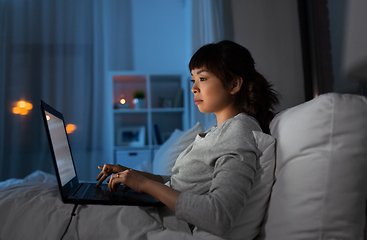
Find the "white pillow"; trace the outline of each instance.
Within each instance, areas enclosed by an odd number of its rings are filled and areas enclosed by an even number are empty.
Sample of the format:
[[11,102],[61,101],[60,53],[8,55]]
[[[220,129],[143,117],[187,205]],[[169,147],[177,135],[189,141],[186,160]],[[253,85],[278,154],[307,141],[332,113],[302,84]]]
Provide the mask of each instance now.
[[[257,162],[257,169],[250,199],[249,199],[245,209],[237,223],[225,239],[231,239],[252,240],[259,233],[262,221],[265,215],[274,181],[275,157],[275,147],[276,143],[275,139],[271,136],[261,132],[253,131],[253,134],[258,148],[262,153]],[[194,236],[203,239],[222,239],[219,237],[206,232],[195,229]]]
[[270,127],[272,135],[277,139],[277,163],[275,175],[276,179],[269,204],[268,217],[261,234],[258,239],[282,240],[287,239],[363,239],[363,232],[366,218],[367,176],[367,98],[355,95],[330,93],[322,95],[310,101],[284,111],[276,116],[273,120]]
[[136,170],[144,172],[148,172],[151,173],[152,171],[152,165],[151,161],[147,160],[146,160],[142,162],[133,168]]
[[155,155],[153,163],[153,173],[160,175],[172,175],[171,169],[172,169],[179,154],[189,146],[194,140],[197,134],[204,132],[204,129],[199,121],[194,127],[190,129],[185,132],[176,129],[169,138],[158,150]]

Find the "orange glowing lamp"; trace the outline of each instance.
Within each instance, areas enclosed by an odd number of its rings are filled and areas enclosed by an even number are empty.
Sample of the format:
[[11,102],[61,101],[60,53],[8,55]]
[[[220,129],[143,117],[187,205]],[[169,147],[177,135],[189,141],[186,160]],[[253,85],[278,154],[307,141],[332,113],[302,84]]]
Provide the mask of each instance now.
[[33,108],[33,105],[32,104],[22,100],[16,103],[16,107],[13,108],[13,112],[14,114],[27,115],[29,111]]
[[66,127],[66,132],[69,134],[73,133],[77,128],[76,125],[72,124],[68,124]]

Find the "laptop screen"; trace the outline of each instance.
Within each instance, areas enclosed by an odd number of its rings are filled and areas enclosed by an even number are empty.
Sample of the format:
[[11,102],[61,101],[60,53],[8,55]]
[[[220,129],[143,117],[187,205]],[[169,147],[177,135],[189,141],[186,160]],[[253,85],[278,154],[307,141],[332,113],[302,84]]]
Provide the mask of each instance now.
[[47,119],[47,123],[50,134],[58,169],[62,186],[63,186],[76,176],[76,174],[70,151],[70,147],[69,147],[64,124],[63,120],[57,117],[46,111],[45,110],[45,114]]

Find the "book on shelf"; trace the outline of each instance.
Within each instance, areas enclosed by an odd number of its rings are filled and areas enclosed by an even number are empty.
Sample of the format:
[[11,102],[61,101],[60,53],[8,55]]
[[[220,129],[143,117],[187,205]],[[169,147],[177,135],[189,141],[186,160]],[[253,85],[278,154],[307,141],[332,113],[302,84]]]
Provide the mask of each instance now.
[[175,95],[175,98],[173,103],[173,107],[177,108],[182,107],[183,107],[183,89],[181,88],[179,89],[178,89]]
[[163,144],[162,143],[162,138],[160,130],[158,125],[156,124],[154,124],[153,127],[153,132],[154,130],[153,134],[154,138],[153,136],[153,143],[159,145]]

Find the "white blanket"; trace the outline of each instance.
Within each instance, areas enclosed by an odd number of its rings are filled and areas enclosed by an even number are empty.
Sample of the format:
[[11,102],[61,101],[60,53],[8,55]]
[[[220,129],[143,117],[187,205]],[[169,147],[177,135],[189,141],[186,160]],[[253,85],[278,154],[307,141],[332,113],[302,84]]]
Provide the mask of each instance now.
[[[0,182],[0,240],[13,239],[61,239],[69,223],[74,205],[70,204],[64,204],[61,199],[55,177],[38,170],[24,179],[10,179],[4,182]],[[116,206],[90,205],[79,205],[76,211],[76,215],[73,219],[63,239],[117,239],[158,240],[165,239],[191,240],[196,239],[185,231],[185,223],[178,221],[174,216],[170,216],[162,218],[162,212],[154,207]]]

